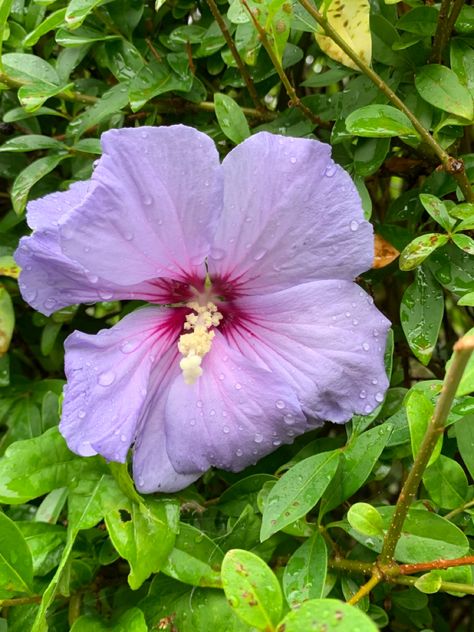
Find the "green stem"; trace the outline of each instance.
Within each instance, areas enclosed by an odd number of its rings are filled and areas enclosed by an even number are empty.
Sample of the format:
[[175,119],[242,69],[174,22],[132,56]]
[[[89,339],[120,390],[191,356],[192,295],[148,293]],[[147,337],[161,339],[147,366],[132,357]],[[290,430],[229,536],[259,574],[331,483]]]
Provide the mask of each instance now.
[[[89,104],[95,104],[99,99],[93,96],[69,90],[65,92],[60,92],[54,96],[67,101]],[[25,85],[29,83],[16,80],[9,76],[4,72],[0,70],[0,82],[12,88],[19,88]]]
[[242,3],[247,10],[255,27],[259,34],[260,39],[276,70],[281,80],[290,99],[290,106],[292,105],[300,109],[305,116],[313,123],[316,125],[321,125],[321,119],[312,112],[299,98],[294,88],[284,70],[282,65],[271,44],[264,29],[260,24],[246,1],[247,0],[242,0]]
[[403,525],[410,506],[415,497],[423,475],[440,435],[444,432],[446,421],[459,384],[471,354],[474,349],[474,336],[465,336],[455,344],[453,361],[446,375],[440,395],[433,415],[411,469],[400,493],[391,522],[385,536],[382,550],[379,561],[382,565],[392,563],[396,546],[401,535]]
[[264,109],[260,101],[253,81],[238,51],[234,41],[228,29],[227,25],[220,12],[214,0],[206,0],[211,12],[219,27],[231,53],[236,63],[240,73],[247,87],[250,96],[257,110],[261,111]]
[[452,10],[448,17],[446,29],[447,33],[446,43],[453,29],[460,12],[465,3],[464,0],[454,0],[454,2]]
[[392,104],[405,114],[422,139],[440,160],[446,172],[450,174],[455,178],[467,201],[474,202],[474,192],[466,175],[463,161],[452,157],[440,146],[418,119],[396,94],[370,66],[364,62],[331,25],[328,21],[309,0],[297,0],[325,31],[326,35],[330,37],[348,56],[373,83],[385,94]]
[[348,604],[353,605],[357,604],[361,599],[370,594],[371,590],[382,580],[382,575],[374,568],[372,576],[347,602]]
[[443,517],[446,519],[449,520],[457,515],[462,513],[467,509],[474,506],[474,500],[472,500],[468,502],[459,507],[454,509]]

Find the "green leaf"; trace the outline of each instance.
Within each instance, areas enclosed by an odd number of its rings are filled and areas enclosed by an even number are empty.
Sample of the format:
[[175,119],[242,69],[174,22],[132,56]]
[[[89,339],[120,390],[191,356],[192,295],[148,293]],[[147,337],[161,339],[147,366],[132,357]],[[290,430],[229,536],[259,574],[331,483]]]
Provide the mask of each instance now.
[[123,612],[118,618],[114,618],[112,622],[106,621],[97,616],[91,615],[83,615],[76,620],[70,629],[70,632],[148,632],[148,627],[143,612],[139,609],[134,607]]
[[184,79],[173,73],[165,62],[159,62],[154,59],[142,68],[131,82],[129,90],[130,107],[134,111],[141,109],[145,103],[151,99],[161,94],[172,91],[179,91],[186,92],[190,90],[193,82],[192,73]]
[[421,363],[426,366],[430,360],[438,337],[444,311],[444,294],[442,289],[429,271],[420,266],[416,272],[415,281],[405,290],[400,307],[400,318],[403,330],[412,351]]
[[459,248],[465,252],[470,255],[474,255],[474,240],[467,235],[463,234],[456,234],[452,236],[452,240],[456,245]]
[[463,504],[466,500],[468,489],[468,482],[463,469],[457,462],[441,454],[436,461],[425,470],[423,477],[423,482],[430,496],[437,505],[444,509],[453,509]]
[[377,627],[369,617],[358,608],[336,599],[314,599],[304,603],[297,609],[292,611],[284,618],[276,629],[276,632],[327,632],[353,632],[357,630],[365,632],[377,632]]
[[470,414],[465,416],[455,424],[457,445],[462,458],[472,478],[474,478],[474,452],[473,448],[474,442],[474,414]]
[[303,460],[287,471],[275,485],[269,494],[263,515],[261,534],[261,540],[264,541],[274,533],[303,516],[316,505],[336,472],[340,454],[337,450],[316,455]]
[[25,521],[16,523],[24,538],[31,553],[33,564],[33,572],[35,576],[44,576],[53,570],[59,562],[66,538],[66,529],[60,525],[47,524],[40,522]]
[[420,36],[431,36],[435,34],[439,15],[439,11],[435,7],[429,6],[421,6],[414,8],[402,15],[396,24],[397,28]]
[[48,15],[46,19],[41,22],[38,26],[27,34],[23,41],[23,45],[26,47],[30,47],[35,45],[41,37],[50,31],[56,29],[59,25],[63,24],[66,13],[66,9],[64,7],[63,9],[59,9]]
[[215,109],[218,122],[223,132],[230,140],[236,144],[241,142],[250,136],[250,130],[246,118],[239,105],[230,97],[224,94],[219,93],[215,93],[214,96]]
[[321,511],[325,513],[338,506],[345,500],[353,495],[367,480],[390,437],[393,427],[389,422],[366,431],[359,436],[353,435],[345,449],[341,453],[340,464],[335,476],[325,492],[321,506]]
[[70,123],[68,130],[74,137],[80,136],[87,130],[104,121],[104,119],[109,118],[128,104],[128,91],[127,84],[122,83],[112,87],[106,92],[102,96],[96,103],[78,116],[75,120]]
[[0,502],[11,504],[20,504],[41,496],[55,489],[66,486],[77,477],[84,477],[88,471],[100,471],[102,466],[99,458],[80,458],[68,450],[64,440],[55,427],[36,438],[16,442],[7,449],[4,456],[0,460]]
[[415,85],[419,93],[425,101],[438,108],[469,120],[473,119],[474,113],[473,99],[467,88],[462,84],[455,73],[450,69],[444,66],[437,64],[431,64],[421,68],[415,78]]
[[7,276],[16,279],[19,277],[20,269],[11,255],[6,255],[4,256],[0,256],[0,276]]
[[220,568],[223,557],[223,553],[217,544],[210,539],[207,535],[198,529],[185,523],[180,523],[178,533],[172,550],[161,569],[162,572],[182,582],[196,586],[221,587]]
[[32,593],[33,569],[32,556],[27,544],[18,526],[2,512],[0,512],[0,584],[2,589],[9,592]]
[[50,87],[56,87],[60,85],[60,81],[56,70],[46,61],[40,57],[31,54],[17,53],[8,53],[3,56],[3,63],[6,73],[13,79],[22,83],[33,84],[44,84]]
[[352,505],[348,512],[347,517],[349,524],[356,530],[365,535],[383,535],[383,522],[381,517],[376,508],[369,504],[360,502]]
[[222,583],[226,597],[236,613],[242,620],[260,630],[272,630],[281,617],[283,601],[280,585],[275,575],[262,559],[250,552],[238,549],[229,551],[224,558],[222,565]]
[[8,36],[8,28],[7,24],[8,18],[10,14],[11,9],[13,0],[5,0],[0,3],[0,70],[3,66],[2,59],[2,50],[3,42]]
[[430,194],[420,194],[419,198],[423,206],[430,216],[448,232],[453,228],[456,222],[450,216],[444,202],[435,196]]
[[51,137],[35,134],[30,134],[16,137],[6,141],[3,145],[0,146],[0,152],[21,152],[45,149],[65,149],[65,144]]
[[100,143],[100,139],[90,138],[81,139],[73,145],[73,149],[78,152],[82,152],[101,155],[102,151]]
[[26,111],[31,112],[37,111],[46,100],[63,92],[67,92],[75,84],[71,83],[67,85],[56,86],[52,86],[42,83],[37,83],[35,84],[27,85],[20,87],[18,94],[19,100]]
[[429,268],[439,282],[450,291],[461,296],[472,291],[474,284],[474,258],[461,250],[453,244],[449,244],[438,251],[434,252],[427,261]]
[[399,261],[400,269],[404,271],[408,271],[414,269],[419,265],[438,248],[446,244],[448,240],[448,236],[443,234],[433,233],[429,233],[416,238],[407,245],[400,255]]
[[66,12],[65,19],[69,29],[74,29],[80,26],[86,17],[98,6],[109,0],[70,0]]
[[128,578],[129,585],[134,590],[138,589],[151,574],[160,571],[173,547],[178,527],[178,521],[179,511],[177,503],[166,500],[158,500],[150,499],[145,503],[134,503],[125,498],[119,507],[105,515],[106,526],[113,544],[119,554],[130,563],[130,572]]
[[76,47],[98,42],[116,40],[120,38],[120,35],[110,34],[108,36],[106,32],[87,27],[82,26],[73,31],[63,28],[58,29],[56,33],[56,43],[66,48],[69,47]]
[[14,310],[10,296],[8,292],[4,287],[0,286],[0,357],[4,355],[9,349],[15,323],[15,315]]
[[312,536],[305,541],[291,556],[285,568],[283,576],[283,589],[288,605],[294,609],[307,600],[321,597],[324,591],[328,562],[328,557],[326,545],[322,536],[319,532],[315,532]]
[[[400,562],[409,563],[417,563],[428,562],[440,559],[454,559],[466,555],[469,549],[469,541],[463,532],[452,523],[438,515],[426,510],[411,508],[404,523],[401,536],[395,551],[395,559]],[[380,552],[382,547],[383,540],[382,536],[365,536],[350,527],[349,533],[359,542],[373,551]],[[388,528],[394,512],[394,507],[380,506],[376,508],[382,517],[384,530]]]
[[432,571],[417,578],[414,585],[421,592],[427,594],[432,594],[438,592],[441,587],[442,581],[441,575],[439,571]]
[[[405,403],[409,426],[412,452],[413,458],[417,455],[434,411],[434,406],[425,394],[417,390],[412,390],[406,398]],[[434,463],[439,456],[442,447],[443,439],[442,435],[440,435],[429,461],[428,465]]]
[[390,147],[390,140],[387,138],[370,138],[368,139],[360,139],[354,152],[354,168],[357,175],[366,177],[376,172],[384,162]]
[[69,156],[66,154],[50,154],[33,162],[20,172],[13,182],[11,193],[13,208],[17,214],[21,214],[25,209],[30,189],[40,180],[58,166],[59,163]]
[[404,113],[391,106],[378,104],[374,104],[365,106],[354,111],[346,118],[346,127],[349,133],[360,136],[377,138],[399,136],[416,138],[417,134],[410,121]]
[[466,86],[473,97],[474,97],[474,50],[466,41],[456,38],[451,41],[450,46],[450,56],[451,68],[456,74],[461,83]]

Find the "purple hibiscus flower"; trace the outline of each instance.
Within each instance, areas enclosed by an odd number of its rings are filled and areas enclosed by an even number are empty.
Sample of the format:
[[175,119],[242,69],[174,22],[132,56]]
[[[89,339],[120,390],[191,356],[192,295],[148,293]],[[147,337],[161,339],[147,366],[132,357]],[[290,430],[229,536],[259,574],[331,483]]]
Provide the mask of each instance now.
[[348,174],[330,159],[330,147],[317,141],[257,133],[230,152],[221,164],[214,144],[208,136],[186,126],[111,130],[102,136],[103,154],[90,180],[29,203],[28,220],[34,234],[22,239],[15,258],[21,267],[20,286],[24,299],[45,315],[74,303],[136,298],[154,304],[134,311],[110,329],[91,335],[75,332],[66,340],[66,388],[60,429],[71,449],[82,456],[97,454],[123,463],[132,444],[135,483],[141,492],[180,490],[212,466],[237,471],[325,420],[345,423],[355,413],[368,414],[382,401],[387,384],[382,357],[389,323],[353,279],[371,266],[373,254],[372,227],[363,217],[360,199]]

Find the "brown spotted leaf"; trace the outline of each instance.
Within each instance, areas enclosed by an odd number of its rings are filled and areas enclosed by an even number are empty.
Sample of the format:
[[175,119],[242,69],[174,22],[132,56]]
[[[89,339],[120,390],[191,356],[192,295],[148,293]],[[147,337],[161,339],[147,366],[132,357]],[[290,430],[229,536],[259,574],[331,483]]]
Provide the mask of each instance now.
[[400,254],[398,250],[381,236],[375,233],[374,238],[374,261],[372,267],[375,269],[383,268],[393,262]]

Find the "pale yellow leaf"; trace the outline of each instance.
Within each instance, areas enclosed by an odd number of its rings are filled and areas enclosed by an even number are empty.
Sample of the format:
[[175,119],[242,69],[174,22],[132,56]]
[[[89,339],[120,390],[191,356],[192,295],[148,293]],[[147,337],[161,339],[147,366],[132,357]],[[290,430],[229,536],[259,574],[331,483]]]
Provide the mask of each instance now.
[[[372,53],[372,44],[369,20],[370,14],[370,5],[368,0],[333,0],[325,14],[329,23],[345,41],[365,63],[370,64]],[[328,37],[322,31],[315,34],[316,40],[321,49],[331,58],[340,63],[356,70],[360,70],[350,58]]]

